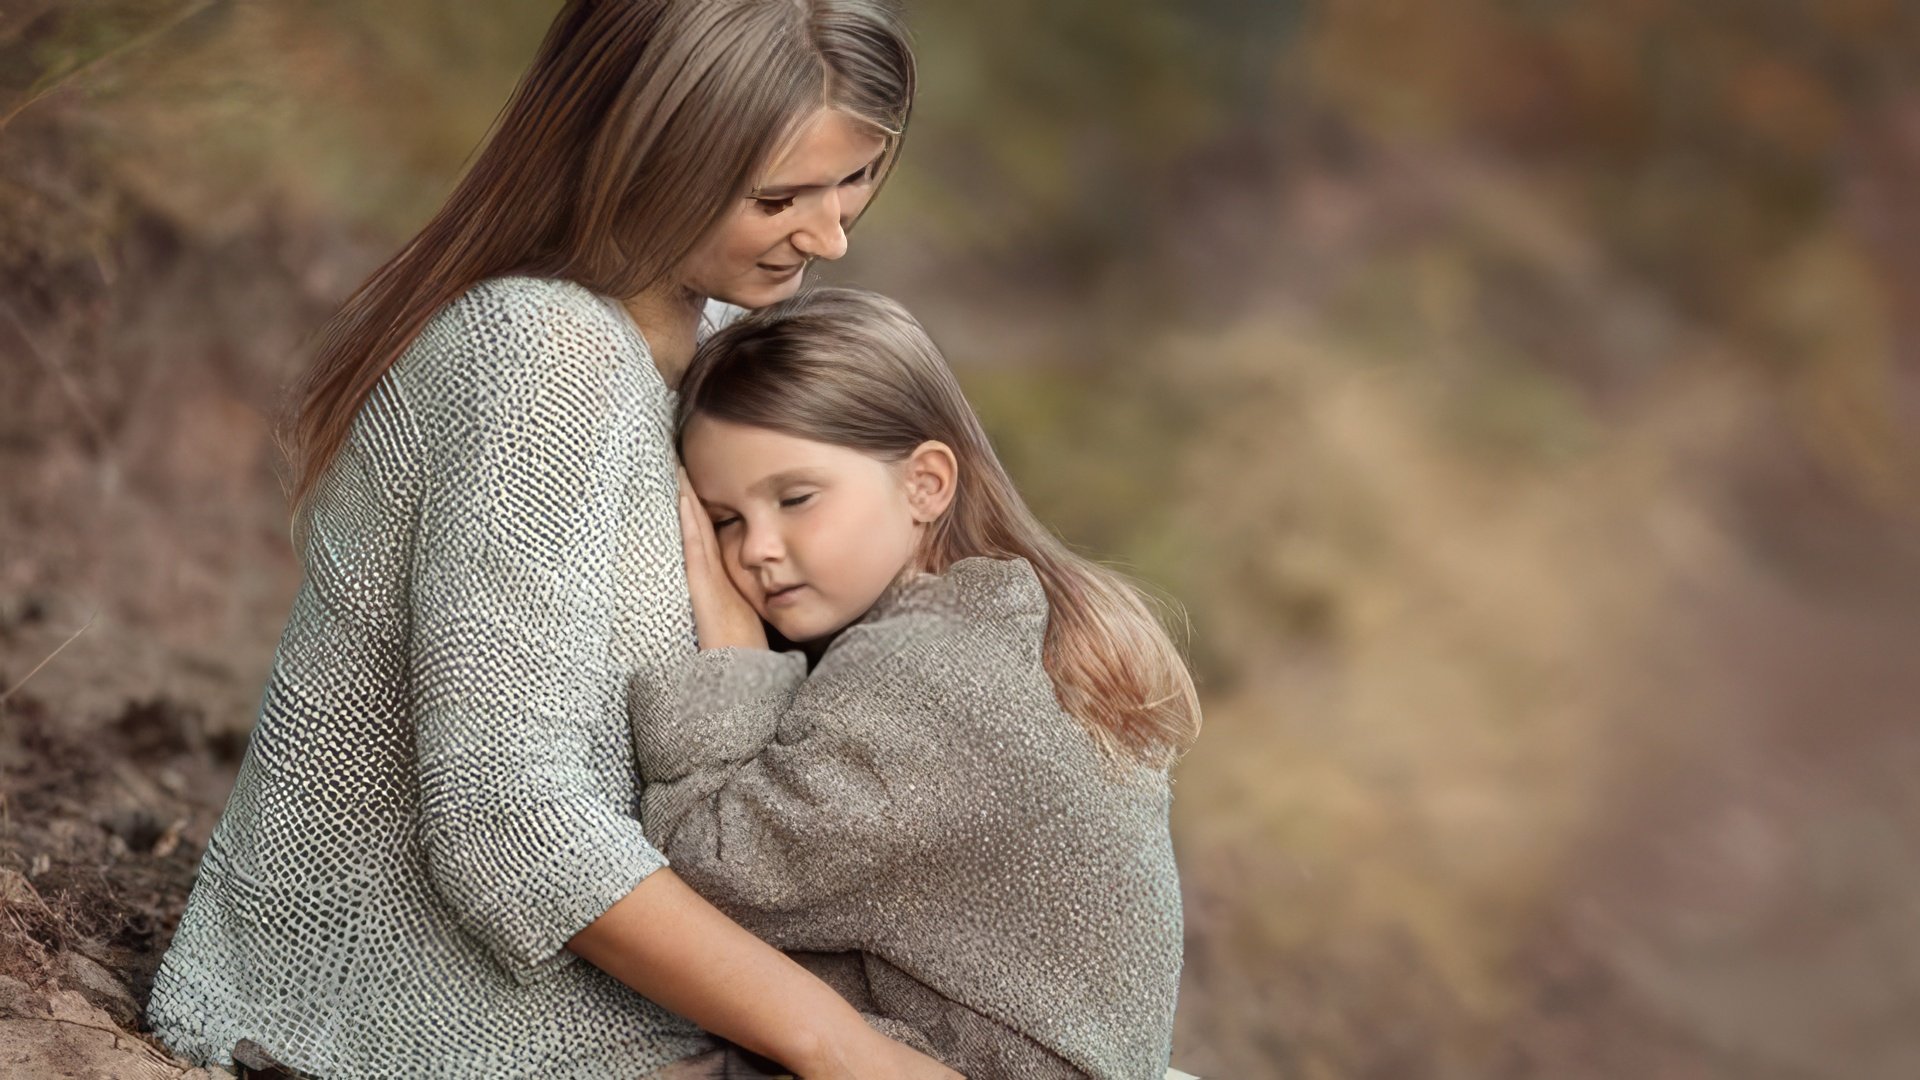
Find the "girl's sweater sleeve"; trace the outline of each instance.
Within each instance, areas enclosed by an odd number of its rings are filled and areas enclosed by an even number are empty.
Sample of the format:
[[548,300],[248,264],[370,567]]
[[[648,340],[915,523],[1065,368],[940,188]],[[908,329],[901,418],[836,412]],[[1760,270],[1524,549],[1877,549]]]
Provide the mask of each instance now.
[[434,889],[512,977],[524,982],[569,960],[564,943],[665,862],[634,820],[632,789],[612,784],[591,763],[606,753],[603,715],[623,715],[608,650],[614,631],[615,561],[622,528],[623,432],[614,363],[568,347],[571,310],[550,306],[505,316],[495,309],[471,304],[452,309],[453,320],[406,387],[421,437],[422,488],[407,606],[411,626],[408,679],[414,712],[422,842]]
[[955,698],[931,685],[956,666],[949,634],[923,634],[915,627],[926,620],[897,620],[860,628],[862,642],[894,646],[883,651],[836,645],[809,679],[800,654],[728,649],[703,652],[685,669],[670,696],[636,703],[637,755],[643,775],[643,819],[649,835],[696,890],[764,937],[786,915],[816,914],[832,900],[852,893],[886,896],[963,836],[970,809],[947,796],[973,740],[964,723],[940,722]]

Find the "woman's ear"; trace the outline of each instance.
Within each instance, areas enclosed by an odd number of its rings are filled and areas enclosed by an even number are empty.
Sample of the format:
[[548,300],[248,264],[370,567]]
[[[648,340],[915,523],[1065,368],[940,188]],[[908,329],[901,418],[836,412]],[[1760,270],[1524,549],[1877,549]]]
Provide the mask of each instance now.
[[903,464],[903,476],[909,505],[916,523],[925,524],[936,520],[950,507],[957,488],[958,463],[953,451],[944,442],[929,440],[916,447]]

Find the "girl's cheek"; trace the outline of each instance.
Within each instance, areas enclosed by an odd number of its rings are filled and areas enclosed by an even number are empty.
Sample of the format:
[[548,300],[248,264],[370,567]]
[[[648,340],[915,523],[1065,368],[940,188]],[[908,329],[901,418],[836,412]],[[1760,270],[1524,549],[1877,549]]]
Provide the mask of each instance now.
[[737,545],[723,545],[721,551],[722,561],[728,578],[738,592],[747,597],[752,597],[751,585],[751,580],[739,563]]

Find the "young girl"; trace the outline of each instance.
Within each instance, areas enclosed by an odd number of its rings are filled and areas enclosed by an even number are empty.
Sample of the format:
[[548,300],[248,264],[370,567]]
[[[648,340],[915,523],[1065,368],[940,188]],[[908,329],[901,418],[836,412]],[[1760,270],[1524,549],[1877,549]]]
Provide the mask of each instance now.
[[[848,997],[882,1031],[925,1050],[973,1080],[1058,1077],[1159,1078],[1167,1069],[1182,942],[1180,896],[1168,832],[1168,765],[1197,733],[1197,698],[1178,653],[1136,592],[1116,576],[1068,552],[1026,510],[934,344],[902,307],[871,293],[822,289],[748,317],[712,337],[693,358],[678,402],[681,451],[694,493],[682,493],[682,521],[700,650],[669,690],[633,698],[645,830],[689,884],[744,926],[800,959]],[[805,652],[772,652],[762,622]]]

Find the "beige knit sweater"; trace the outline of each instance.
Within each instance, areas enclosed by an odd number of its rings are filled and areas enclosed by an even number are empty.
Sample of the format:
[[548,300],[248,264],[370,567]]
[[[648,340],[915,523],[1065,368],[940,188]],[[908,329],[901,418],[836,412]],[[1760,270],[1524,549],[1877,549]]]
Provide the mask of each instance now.
[[1170,792],[1165,770],[1110,763],[1080,724],[1060,709],[1040,658],[1048,611],[1043,589],[1026,561],[971,558],[898,587],[832,643],[810,676],[801,654],[733,649],[702,651],[664,691],[637,694],[633,703],[644,829],[683,878],[751,931],[806,961],[890,1032],[915,1042],[973,1080],[1091,1076],[1108,1080],[1162,1077],[1167,1069],[1182,942],[1181,904],[1168,830]]

